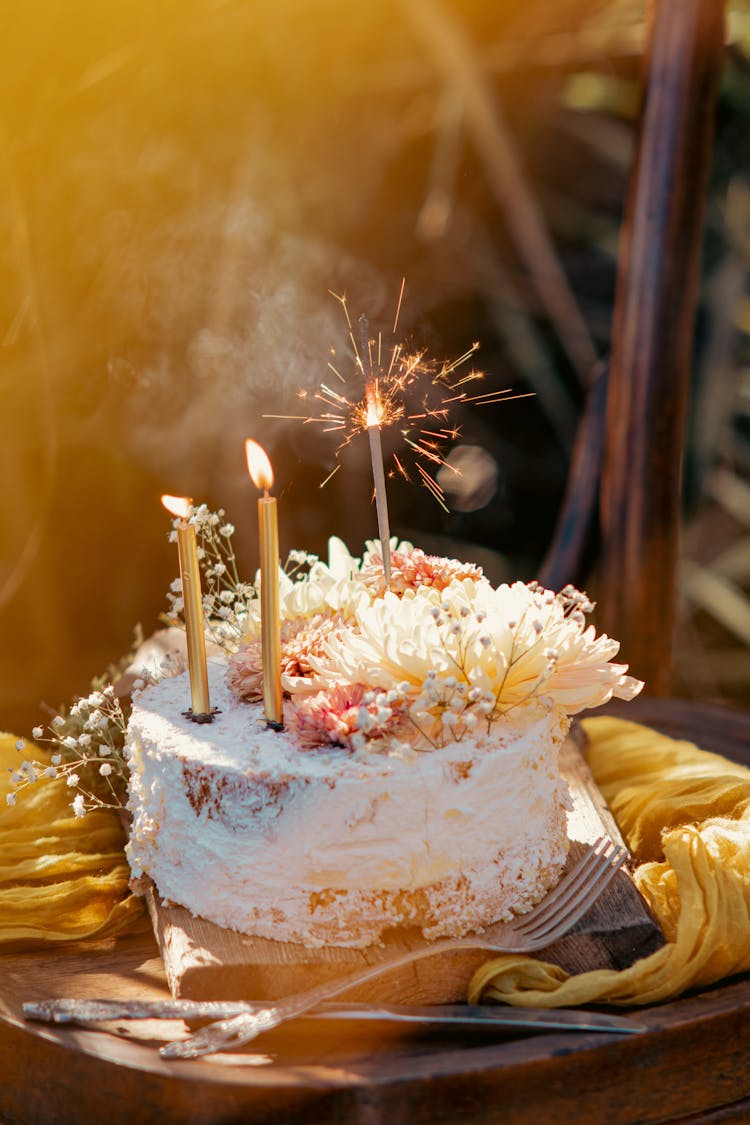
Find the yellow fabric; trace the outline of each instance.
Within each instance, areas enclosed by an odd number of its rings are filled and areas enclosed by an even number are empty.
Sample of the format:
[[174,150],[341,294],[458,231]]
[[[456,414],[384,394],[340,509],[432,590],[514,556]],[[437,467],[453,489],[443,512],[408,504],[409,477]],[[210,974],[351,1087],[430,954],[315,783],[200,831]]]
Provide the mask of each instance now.
[[72,790],[63,781],[43,779],[18,792],[16,806],[6,804],[6,794],[11,791],[10,774],[25,759],[46,760],[46,753],[29,743],[21,753],[16,748],[16,736],[0,733],[0,944],[17,943],[29,944],[111,937],[144,918],[142,905],[128,890],[129,869],[123,853],[123,831],[116,813],[97,810],[77,819],[71,809]]
[[570,976],[554,965],[523,956],[499,956],[479,968],[468,989],[471,1003],[490,998],[525,1007],[575,1006],[595,1002],[629,1005],[652,1003],[671,998],[691,987],[704,987],[734,973],[750,970],[750,770],[697,748],[692,743],[674,740],[634,723],[600,716],[583,722],[590,742],[588,756],[592,772],[619,825],[637,863],[635,881],[661,925],[668,944],[623,971],[601,970]]

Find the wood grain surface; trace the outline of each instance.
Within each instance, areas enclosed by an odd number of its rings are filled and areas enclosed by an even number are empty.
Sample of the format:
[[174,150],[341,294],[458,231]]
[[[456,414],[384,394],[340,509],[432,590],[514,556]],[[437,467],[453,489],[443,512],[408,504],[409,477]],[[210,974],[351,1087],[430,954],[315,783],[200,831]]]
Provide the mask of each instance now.
[[[274,999],[387,961],[410,950],[431,945],[416,931],[401,930],[386,935],[384,944],[363,950],[327,947],[320,950],[241,934],[194,916],[183,907],[165,904],[152,888],[148,904],[173,995],[196,999]],[[662,936],[627,870],[623,869],[567,937],[545,951],[544,956],[572,973],[597,968],[623,968],[663,944]],[[480,949],[465,948],[455,952],[439,954],[390,972],[348,993],[346,998],[366,1001],[418,1003],[443,1003],[465,999],[471,975],[489,956]],[[570,864],[578,859],[585,845],[605,835],[621,844],[620,833],[596,786],[581,753],[579,738],[568,737],[561,753],[561,768],[570,783],[574,806],[569,816]]]
[[[22,1002],[59,996],[168,998],[169,990],[155,940],[147,934],[111,942],[0,957],[0,1121],[28,1125],[146,1125],[253,1123],[337,1125],[448,1125],[459,1120],[466,1125],[546,1125],[616,1125],[747,1121],[750,1104],[750,975],[729,981],[677,1001],[640,1010],[637,1017],[650,1028],[645,1035],[624,1038],[605,1033],[432,1033],[416,1028],[293,1023],[267,1035],[243,1053],[187,1063],[161,1061],[155,1047],[184,1029],[180,1022],[102,1025],[97,1031],[26,1024],[21,1015]],[[656,725],[673,735],[697,739],[704,746],[750,765],[750,716],[676,701],[642,699],[628,705],[629,717]]]

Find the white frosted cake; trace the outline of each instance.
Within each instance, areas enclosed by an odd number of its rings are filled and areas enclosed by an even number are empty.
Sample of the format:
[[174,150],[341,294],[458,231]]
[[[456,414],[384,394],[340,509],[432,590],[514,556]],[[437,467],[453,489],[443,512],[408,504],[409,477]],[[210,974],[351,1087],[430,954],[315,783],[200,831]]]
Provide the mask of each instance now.
[[244,642],[226,662],[209,661],[211,701],[220,711],[212,725],[196,725],[183,715],[190,694],[186,674],[158,681],[136,695],[128,728],[132,825],[128,856],[135,876],[149,875],[161,896],[225,927],[281,941],[359,947],[377,942],[393,926],[417,926],[426,937],[464,934],[530,909],[559,878],[566,862],[568,793],[556,761],[573,713],[617,695],[629,699],[641,686],[610,661],[617,644],[584,628],[585,596],[569,589],[561,595],[519,583],[494,589],[477,570],[402,546],[394,553],[391,591],[385,594],[382,565],[372,550],[360,563],[337,544],[331,565],[314,562],[302,582],[282,579],[282,654],[285,730],[267,729],[257,697],[262,687],[256,605],[250,604]]

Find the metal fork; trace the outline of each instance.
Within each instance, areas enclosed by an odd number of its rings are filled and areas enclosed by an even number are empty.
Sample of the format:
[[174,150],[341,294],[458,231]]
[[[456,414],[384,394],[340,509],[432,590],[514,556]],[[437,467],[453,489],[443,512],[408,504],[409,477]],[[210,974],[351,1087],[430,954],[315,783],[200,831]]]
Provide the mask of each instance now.
[[599,838],[534,909],[507,924],[500,923],[490,927],[481,934],[434,941],[347,976],[286,997],[251,1012],[213,1022],[187,1038],[170,1042],[160,1049],[161,1056],[170,1059],[191,1059],[247,1043],[260,1034],[300,1015],[353,987],[367,982],[389,971],[437,954],[468,948],[497,952],[532,952],[549,946],[566,934],[604,890],[628,857],[627,851],[605,838]]

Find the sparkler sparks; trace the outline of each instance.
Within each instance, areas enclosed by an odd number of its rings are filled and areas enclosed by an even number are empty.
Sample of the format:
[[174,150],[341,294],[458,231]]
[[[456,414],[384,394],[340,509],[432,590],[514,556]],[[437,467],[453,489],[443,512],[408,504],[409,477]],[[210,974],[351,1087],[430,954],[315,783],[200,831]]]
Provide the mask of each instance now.
[[[374,435],[389,427],[400,426],[402,442],[413,454],[417,479],[447,512],[444,494],[434,475],[439,468],[448,465],[442,451],[459,437],[459,430],[451,421],[451,413],[460,405],[483,406],[528,396],[512,393],[510,388],[471,394],[469,388],[485,379],[484,373],[474,369],[458,374],[479,349],[477,342],[456,359],[441,364],[431,359],[425,351],[410,351],[403,342],[396,339],[405,286],[402,280],[392,330],[394,342],[385,344],[381,332],[371,337],[366,317],[358,320],[359,336],[357,341],[345,295],[330,293],[340,303],[346,319],[355,372],[348,377],[331,361],[327,365],[341,386],[322,383],[312,397],[305,390],[298,393],[305,405],[313,397],[309,413],[290,415],[264,415],[269,418],[284,418],[322,425],[324,431],[339,434],[337,453],[367,432],[372,446]],[[389,476],[398,475],[408,481],[413,480],[413,470],[395,452]],[[320,486],[324,486],[340,468],[338,464]]]

